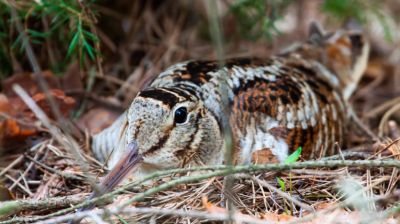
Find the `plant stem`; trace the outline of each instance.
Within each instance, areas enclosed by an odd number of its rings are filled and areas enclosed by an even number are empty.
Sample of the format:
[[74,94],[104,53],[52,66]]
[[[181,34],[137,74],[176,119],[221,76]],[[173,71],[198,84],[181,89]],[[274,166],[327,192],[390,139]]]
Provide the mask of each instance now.
[[[74,207],[65,209],[40,217],[33,217],[28,221],[36,221],[43,220],[71,212],[75,209],[113,197],[125,191],[133,186],[135,186],[149,180],[158,178],[169,174],[180,173],[184,173],[192,171],[196,171],[213,170],[208,173],[197,175],[181,177],[150,189],[142,193],[137,194],[129,200],[117,207],[117,211],[121,210],[128,205],[134,202],[142,200],[148,196],[175,186],[181,184],[191,183],[218,176],[223,176],[241,173],[257,173],[271,171],[279,171],[295,169],[310,168],[323,168],[346,167],[371,168],[400,168],[400,161],[394,160],[330,160],[326,161],[310,161],[288,164],[272,164],[250,165],[235,166],[230,168],[226,166],[222,165],[199,167],[176,169],[156,172],[137,181],[126,185],[100,197],[81,203]],[[17,223],[14,220],[0,221],[0,224]]]

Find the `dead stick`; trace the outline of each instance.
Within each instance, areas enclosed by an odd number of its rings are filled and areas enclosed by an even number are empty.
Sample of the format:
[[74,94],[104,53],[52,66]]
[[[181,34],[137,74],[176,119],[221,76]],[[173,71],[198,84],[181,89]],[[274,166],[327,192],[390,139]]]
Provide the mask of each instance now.
[[[273,164],[251,165],[235,166],[230,168],[223,165],[199,167],[177,169],[164,171],[159,171],[145,177],[135,182],[126,185],[100,197],[89,200],[74,207],[61,210],[54,213],[39,217],[34,217],[29,221],[38,221],[47,219],[73,211],[74,209],[86,206],[92,203],[111,198],[125,191],[125,190],[151,179],[155,179],[159,177],[174,173],[181,173],[193,171],[208,170],[212,171],[201,175],[187,176],[175,179],[150,189],[142,193],[137,194],[116,208],[120,210],[124,209],[124,208],[134,202],[142,200],[149,196],[159,192],[181,184],[191,183],[218,176],[225,176],[240,173],[257,173],[271,171],[279,171],[295,169],[312,168],[323,168],[346,167],[371,168],[400,168],[400,161],[394,160],[331,160],[329,161],[309,161],[290,164]],[[12,220],[0,222],[0,224],[17,223]]]
[[84,195],[80,194],[75,195],[60,197],[56,197],[37,200],[29,199],[31,200],[19,200],[0,202],[0,217],[8,216],[12,214],[16,214],[22,211],[36,211],[52,209],[59,209],[63,208],[68,207],[72,204],[76,204],[81,203],[84,199]]

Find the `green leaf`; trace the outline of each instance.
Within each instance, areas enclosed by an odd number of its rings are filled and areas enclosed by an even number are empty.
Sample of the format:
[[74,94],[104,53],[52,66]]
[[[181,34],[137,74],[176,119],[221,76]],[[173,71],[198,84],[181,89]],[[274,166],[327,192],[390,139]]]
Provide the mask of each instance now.
[[117,213],[116,216],[119,220],[120,222],[124,224],[128,224],[128,222],[119,215]]
[[83,34],[89,38],[90,40],[94,41],[98,41],[98,40],[97,36],[90,32],[85,30],[83,30]]
[[290,164],[296,162],[299,158],[301,154],[302,150],[302,147],[299,147],[299,148],[285,159],[284,163],[286,164]]
[[78,33],[80,32],[76,32],[73,37],[69,46],[67,54],[67,58],[69,58],[72,53],[75,49],[78,43],[80,34]]
[[94,49],[84,38],[83,40],[83,45],[87,52],[89,56],[92,60],[95,60]]
[[362,21],[365,14],[365,10],[366,8],[362,5],[362,1],[358,0],[325,0],[323,4],[322,5],[322,11],[324,11],[332,14],[338,18],[343,19],[347,19],[351,17],[356,19],[361,22]]
[[35,30],[29,29],[27,30],[29,35],[33,37],[40,38],[47,38],[49,35],[49,33],[45,32],[40,32]]
[[279,177],[276,177],[277,181],[280,186],[280,189],[285,192],[286,192],[286,190],[285,183],[283,179]]

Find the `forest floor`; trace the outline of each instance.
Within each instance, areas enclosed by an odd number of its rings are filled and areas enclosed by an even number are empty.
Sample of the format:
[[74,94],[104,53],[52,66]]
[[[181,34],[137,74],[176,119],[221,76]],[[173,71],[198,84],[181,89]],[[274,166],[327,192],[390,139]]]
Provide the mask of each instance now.
[[[100,13],[96,26],[101,45],[102,56],[96,57],[93,63],[75,61],[70,63],[62,74],[46,68],[48,57],[38,53],[40,46],[33,46],[34,58],[38,63],[39,73],[25,67],[33,60],[29,57],[15,66],[19,68],[10,76],[2,80],[2,91],[0,95],[0,111],[2,115],[0,126],[1,148],[0,167],[0,201],[11,201],[16,203],[0,202],[0,223],[21,223],[26,222],[61,223],[77,215],[71,212],[90,195],[93,184],[106,173],[104,166],[95,159],[90,149],[90,136],[99,132],[109,125],[127,108],[137,92],[157,74],[172,64],[189,59],[217,59],[216,45],[207,37],[207,14],[205,10],[192,10],[202,8],[197,0],[191,5],[184,3],[174,4],[132,3],[125,9],[127,1],[111,6],[106,4],[95,7]],[[240,174],[234,175],[231,190],[225,191],[225,176],[230,173],[215,167],[194,178],[186,171],[158,173],[152,185],[140,185],[140,181],[134,181],[128,186],[118,188],[112,192],[113,201],[85,214],[89,222],[101,223],[101,216],[120,223],[131,223],[135,221],[159,223],[201,223],[205,220],[223,221],[231,218],[237,222],[255,223],[276,222],[299,223],[331,223],[397,223],[400,206],[399,174],[400,144],[400,37],[395,36],[388,42],[372,24],[365,31],[372,43],[370,59],[365,73],[356,91],[350,100],[359,120],[351,123],[345,145],[340,145],[340,153],[327,162],[329,167],[315,161],[292,169],[270,166],[260,166]],[[329,24],[326,30],[333,30],[339,26],[328,19],[311,4],[300,1],[287,9],[284,21],[277,27],[283,32],[271,40],[264,38],[251,40],[235,35],[238,21],[230,16],[223,17],[224,57],[255,57],[266,58],[294,42],[306,39],[308,23],[315,18]],[[46,98],[50,95],[58,106],[51,105]],[[233,203],[234,209],[228,209],[226,199]],[[350,164],[355,160],[362,163]],[[15,83],[23,88],[17,89]]]

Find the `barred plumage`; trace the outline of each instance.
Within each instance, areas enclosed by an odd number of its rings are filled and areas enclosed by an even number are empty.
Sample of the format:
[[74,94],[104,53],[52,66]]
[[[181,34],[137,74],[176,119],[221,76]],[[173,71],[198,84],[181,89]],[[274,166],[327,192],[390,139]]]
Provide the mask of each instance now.
[[[368,55],[368,44],[360,32],[344,30],[326,34],[313,26],[308,41],[290,48],[284,53],[265,60],[257,59],[230,59],[225,61],[222,67],[215,61],[191,61],[173,65],[157,77],[150,86],[139,93],[126,113],[112,126],[94,137],[93,147],[96,156],[103,162],[109,157],[108,166],[112,167],[118,162],[125,150],[126,145],[133,141],[138,143],[139,154],[144,158],[138,173],[167,168],[178,167],[186,165],[217,164],[223,163],[223,151],[224,141],[221,124],[225,117],[225,104],[230,108],[229,123],[232,129],[235,151],[235,163],[259,162],[258,152],[271,157],[271,162],[285,160],[290,153],[299,147],[303,147],[302,157],[308,159],[333,154],[335,151],[334,142],[342,142],[347,119],[348,100],[365,68]],[[228,104],[224,103],[223,98],[228,99]]]

